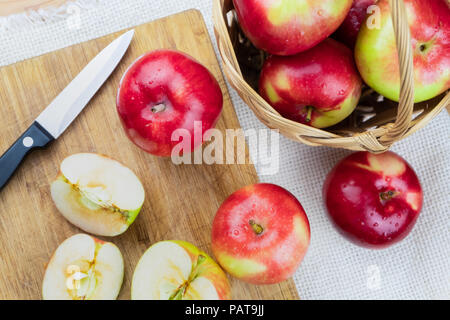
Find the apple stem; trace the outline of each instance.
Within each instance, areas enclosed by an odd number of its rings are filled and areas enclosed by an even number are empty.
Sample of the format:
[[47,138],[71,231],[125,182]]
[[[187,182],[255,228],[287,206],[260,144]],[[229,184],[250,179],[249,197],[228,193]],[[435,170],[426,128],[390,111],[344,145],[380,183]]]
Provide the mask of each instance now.
[[307,111],[306,119],[306,122],[310,122],[311,121],[313,108],[312,106],[308,106],[306,107]]
[[255,221],[251,220],[250,219],[249,223],[253,230],[257,235],[259,235],[263,233],[264,229],[261,225],[257,224]]
[[398,194],[398,193],[392,190],[390,190],[386,192],[381,192],[380,195],[380,199],[384,201],[386,201],[390,200]]
[[154,113],[158,113],[163,111],[167,108],[166,107],[163,103],[159,103],[161,104],[154,105],[151,109],[152,112]]
[[198,276],[198,271],[199,267],[206,259],[207,258],[203,255],[199,255],[195,264],[192,269],[191,274],[187,281],[180,286],[169,298],[169,300],[181,300],[185,293],[188,287]]

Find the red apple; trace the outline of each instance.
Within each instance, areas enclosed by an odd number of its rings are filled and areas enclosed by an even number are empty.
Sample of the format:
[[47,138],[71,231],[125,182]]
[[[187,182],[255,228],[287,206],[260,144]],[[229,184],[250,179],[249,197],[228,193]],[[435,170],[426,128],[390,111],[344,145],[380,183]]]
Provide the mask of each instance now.
[[117,110],[128,137],[138,146],[149,153],[159,156],[171,156],[172,148],[180,142],[172,140],[172,133],[178,129],[184,129],[191,134],[191,152],[203,143],[202,135],[194,135],[194,123],[199,122],[202,133],[215,126],[222,110],[223,98],[220,87],[213,75],[202,65],[186,54],[172,50],[157,50],[144,55],[131,65],[124,75],[121,81],[117,99]]
[[351,48],[353,48],[355,45],[358,33],[362,24],[365,20],[367,15],[367,10],[369,6],[376,4],[377,0],[353,0],[352,6],[347,16],[344,21],[336,32],[336,37]]
[[212,249],[218,261],[225,270],[233,276],[244,281],[255,284],[274,284],[285,280],[292,276],[300,264],[307,250],[310,239],[310,229],[308,219],[299,201],[290,193],[281,187],[271,184],[255,184],[243,188],[230,195],[220,207],[213,222],[212,233]]
[[342,44],[332,39],[328,39],[308,51],[289,57],[273,56],[269,57],[264,64],[260,78],[259,89],[261,96],[282,115],[289,119],[318,128],[329,127],[341,121],[351,114],[357,105],[361,94],[362,82],[355,66],[351,50]]
[[240,25],[244,32],[255,46],[272,54],[281,55],[292,55],[306,50],[314,46],[326,38],[334,32],[344,20],[351,6],[352,0],[323,0],[319,1],[303,0],[233,0]]
[[405,238],[412,229],[418,217],[422,207],[423,195],[420,183],[414,171],[404,159],[392,152],[375,155],[367,152],[358,152],[350,155],[337,164],[327,177],[323,189],[325,204],[329,215],[339,231],[356,244],[366,247],[375,248],[383,248],[391,245]]
[[[415,95],[415,102],[420,102],[434,98],[450,88],[450,3],[445,0],[403,0],[406,7],[411,36],[411,44],[414,61]],[[377,5],[380,9],[380,28],[371,28],[367,24],[363,24],[357,38],[355,49],[356,62],[361,75],[365,82],[377,92],[391,100],[398,101],[400,90],[400,76],[397,47],[388,0],[379,0]]]

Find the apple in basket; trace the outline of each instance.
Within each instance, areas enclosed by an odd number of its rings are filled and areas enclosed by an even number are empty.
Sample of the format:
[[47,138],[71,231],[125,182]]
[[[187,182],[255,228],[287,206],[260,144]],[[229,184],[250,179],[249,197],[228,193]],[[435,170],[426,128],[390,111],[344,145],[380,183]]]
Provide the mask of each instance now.
[[51,185],[51,196],[56,206],[65,218],[78,227],[87,232],[103,236],[116,236],[126,231],[136,218],[144,202],[145,194],[144,189],[140,181],[132,171],[117,161],[102,155],[91,153],[78,153],[70,156],[63,160],[60,167],[60,172]]
[[86,234],[77,234],[65,240],[56,250],[47,266],[43,281],[42,290],[43,300],[111,300],[116,299],[121,289],[124,273],[124,262],[120,251],[114,244],[102,241]]
[[259,85],[260,95],[285,118],[318,128],[325,128],[336,124],[350,115],[358,104],[361,95],[362,81],[355,66],[351,50],[344,45],[332,39],[327,39],[313,48],[293,56],[271,56],[265,62],[260,76]]
[[349,239],[359,245],[372,248],[383,248],[391,245],[405,238],[412,229],[418,217],[422,207],[423,197],[422,189],[418,178],[413,170],[406,161],[392,151],[377,155],[366,152],[357,152],[350,155],[337,164],[328,175],[323,188],[323,196],[328,213],[338,230]]
[[273,284],[286,280],[294,274],[306,253],[310,239],[310,229],[308,219],[300,203],[291,193],[277,185],[261,183],[245,187],[235,192],[227,198],[219,208],[213,221],[212,234],[212,246],[213,252],[219,263],[225,270],[233,276],[243,281],[255,284]]
[[341,41],[347,45],[351,48],[354,48],[359,31],[368,14],[367,10],[372,5],[376,4],[377,0],[353,0],[352,6],[347,16],[335,34],[337,39]]
[[[184,53],[172,50],[157,50],[144,55],[131,65],[122,78],[117,98],[117,109],[126,134],[135,144],[147,152],[154,155],[166,157],[170,156],[175,145],[179,144],[181,138],[177,136],[176,131],[185,139],[184,133],[189,135],[188,148],[192,151],[203,144],[204,139],[202,133],[215,126],[222,110],[223,98],[219,84],[211,73],[202,65]],[[200,134],[196,134],[198,130]]]
[[344,20],[351,7],[352,0],[323,0],[319,1],[303,0],[271,0],[267,1],[255,0],[233,0],[239,22],[242,29],[246,35],[255,46],[272,54],[281,55],[292,55],[306,50],[314,46],[326,38],[334,32]]
[[[450,3],[445,0],[404,0],[407,11],[408,20],[410,28],[412,52],[414,58],[415,102],[420,102],[434,98],[450,88]],[[361,28],[355,48],[355,55],[358,68],[364,81],[377,92],[391,100],[398,101],[400,90],[400,75],[396,42],[388,0],[380,0],[377,4],[380,9],[380,28],[369,28],[365,23]]]
[[131,298],[134,300],[226,300],[231,299],[231,290],[227,277],[220,267],[206,254],[190,243],[183,241],[161,241],[151,246],[144,254],[138,263],[134,272],[132,281]]

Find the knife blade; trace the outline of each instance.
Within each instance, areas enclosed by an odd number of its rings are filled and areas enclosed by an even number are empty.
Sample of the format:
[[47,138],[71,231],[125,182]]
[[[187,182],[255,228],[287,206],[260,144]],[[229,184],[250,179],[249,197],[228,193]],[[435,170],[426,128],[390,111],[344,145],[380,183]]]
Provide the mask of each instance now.
[[0,158],[0,191],[4,187],[25,157],[29,152],[37,148],[42,148],[59,137],[81,112],[119,64],[128,48],[134,35],[134,29],[127,32],[112,42],[105,48],[92,60],[87,65],[71,82],[47,107],[36,119],[32,124],[22,135]]

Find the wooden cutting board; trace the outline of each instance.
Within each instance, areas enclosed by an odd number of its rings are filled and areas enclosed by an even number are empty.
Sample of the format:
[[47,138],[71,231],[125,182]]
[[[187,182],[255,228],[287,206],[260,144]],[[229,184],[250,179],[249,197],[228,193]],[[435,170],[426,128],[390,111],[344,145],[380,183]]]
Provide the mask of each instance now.
[[[61,161],[70,154],[81,152],[98,152],[116,159],[127,165],[142,179],[146,192],[146,202],[138,218],[125,234],[108,240],[114,242],[122,251],[125,262],[125,279],[120,295],[122,299],[130,299],[130,288],[133,271],[140,257],[151,244],[161,240],[179,239],[191,242],[210,254],[210,236],[212,220],[219,206],[226,197],[239,188],[259,181],[253,165],[174,165],[170,159],[161,159],[145,153],[133,145],[124,134],[115,109],[115,98],[120,79],[128,66],[138,57],[148,51],[160,48],[169,48],[181,50],[196,58],[212,72],[220,83],[224,96],[224,109],[217,127],[223,131],[227,128],[239,128],[239,124],[233,107],[203,19],[199,11],[191,10],[137,27],[134,40],[120,65],[82,113],[62,136],[47,149],[36,151],[28,157],[10,183],[0,194],[0,295],[0,299],[41,299],[41,284],[46,264],[57,247],[65,238],[82,231],[67,222],[57,210],[52,202],[49,185],[56,175]],[[110,35],[0,69],[0,153],[4,152],[32,122],[37,116],[98,52],[123,32]],[[264,286],[253,286],[230,278],[234,299],[298,299],[297,293],[292,279],[278,285]]]
[[57,7],[63,5],[68,0],[0,0],[0,16],[6,16],[12,14],[20,13],[26,11],[49,7]]

